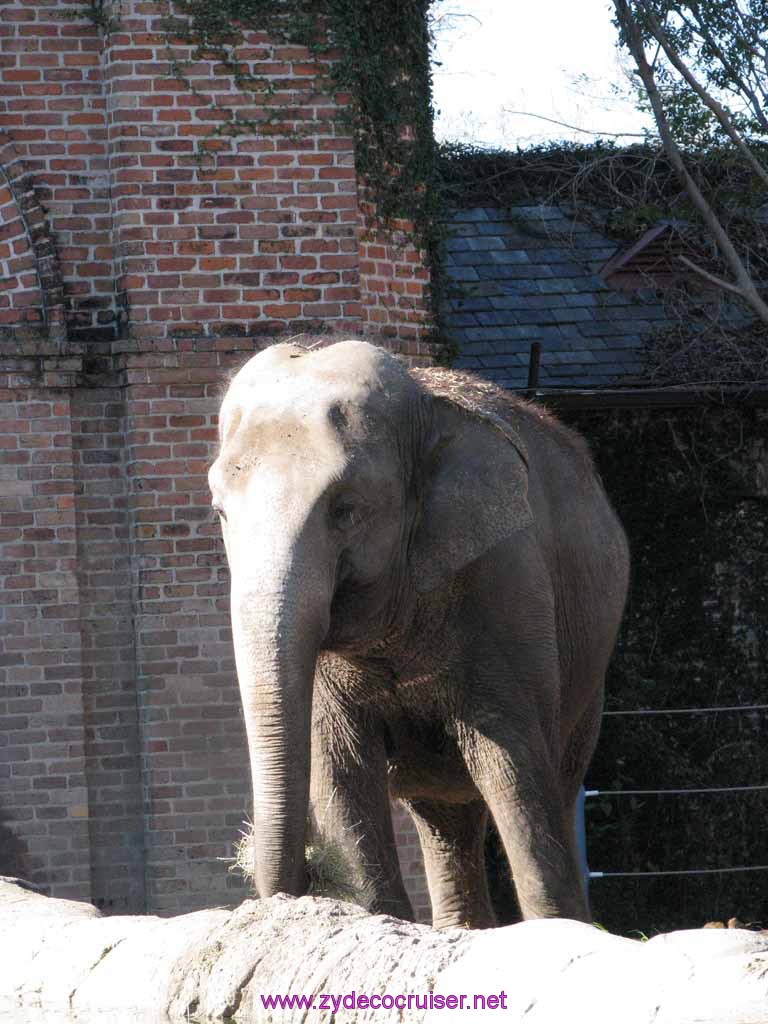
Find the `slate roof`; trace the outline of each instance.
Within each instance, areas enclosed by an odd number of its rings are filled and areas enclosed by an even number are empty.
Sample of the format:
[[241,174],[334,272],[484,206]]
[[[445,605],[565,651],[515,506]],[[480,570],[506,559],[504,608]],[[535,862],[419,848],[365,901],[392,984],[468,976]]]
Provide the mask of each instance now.
[[449,280],[445,314],[449,337],[457,343],[460,354],[453,366],[474,371],[508,388],[526,387],[531,341],[541,342],[540,387],[586,388],[638,381],[643,370],[638,351],[642,335],[666,318],[655,289],[626,292],[609,287],[597,273],[617,251],[617,245],[555,206],[542,205],[502,209],[480,208],[455,211],[448,225],[446,270]]

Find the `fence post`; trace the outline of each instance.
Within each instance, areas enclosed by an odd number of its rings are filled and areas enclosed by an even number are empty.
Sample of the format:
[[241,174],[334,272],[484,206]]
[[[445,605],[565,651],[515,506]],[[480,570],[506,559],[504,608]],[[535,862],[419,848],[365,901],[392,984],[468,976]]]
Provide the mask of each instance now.
[[584,894],[588,897],[589,881],[589,869],[587,859],[585,822],[585,790],[583,784],[579,790],[575,806],[575,831],[580,871]]
[[528,379],[526,391],[526,397],[530,399],[536,398],[536,391],[538,386],[541,346],[540,342],[532,342],[530,348],[528,374]]

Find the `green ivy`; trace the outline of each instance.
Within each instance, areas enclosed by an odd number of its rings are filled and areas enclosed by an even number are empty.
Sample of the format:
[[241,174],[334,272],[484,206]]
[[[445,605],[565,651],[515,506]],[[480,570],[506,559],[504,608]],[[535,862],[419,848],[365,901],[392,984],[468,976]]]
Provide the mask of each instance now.
[[[543,203],[560,204],[578,210],[585,219],[598,221],[600,229],[619,241],[635,241],[642,230],[663,218],[695,220],[695,215],[666,156],[655,146],[647,143],[621,147],[601,141],[592,144],[553,142],[522,150],[489,150],[460,143],[444,143],[439,147],[437,160],[439,179],[447,202],[459,208],[488,207],[506,208]],[[760,209],[764,201],[764,189],[750,168],[745,168],[727,148],[685,151],[689,169],[701,189],[709,195],[721,216],[740,214],[743,220]],[[768,158],[768,147],[757,145],[758,153]]]

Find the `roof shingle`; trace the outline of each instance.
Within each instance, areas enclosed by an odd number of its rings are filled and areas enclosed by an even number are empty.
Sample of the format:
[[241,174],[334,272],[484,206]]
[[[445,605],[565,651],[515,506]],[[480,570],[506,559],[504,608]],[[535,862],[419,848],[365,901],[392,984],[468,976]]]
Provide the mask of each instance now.
[[596,273],[616,251],[616,245],[586,225],[579,223],[556,206],[543,205],[502,209],[480,208],[456,211],[449,222],[446,272],[451,283],[445,311],[448,334],[459,346],[456,368],[470,369],[509,388],[525,388],[531,342],[541,342],[540,386],[592,387],[611,384],[642,371],[638,351],[642,335],[666,316],[654,291],[647,289],[629,293],[613,291]]

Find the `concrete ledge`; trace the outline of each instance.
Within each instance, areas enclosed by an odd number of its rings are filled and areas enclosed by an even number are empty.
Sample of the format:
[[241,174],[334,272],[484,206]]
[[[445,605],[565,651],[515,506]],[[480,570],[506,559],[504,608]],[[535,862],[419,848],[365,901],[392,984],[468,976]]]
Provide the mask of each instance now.
[[[278,897],[265,901],[248,900],[234,910],[209,910],[168,919],[152,917],[104,917],[87,904],[46,898],[16,879],[0,879],[0,1016],[30,1022],[72,1013],[80,1021],[106,1021],[121,1013],[148,1020],[226,1019],[236,1015],[239,1022],[332,1021],[357,1022],[401,1019],[416,1024],[479,1019],[546,1024],[570,1020],[595,1024],[729,1024],[764,1024],[768,1018],[768,935],[738,930],[702,930],[671,933],[644,943],[617,937],[576,922],[561,920],[534,921],[485,932],[437,931],[324,899]],[[350,1006],[352,992],[358,1004],[360,996],[413,996],[410,1010]],[[264,1007],[263,996],[306,995],[315,998],[315,1009]],[[321,994],[348,998],[343,1008],[320,1008]],[[435,997],[463,996],[464,1009],[440,1007]]]

